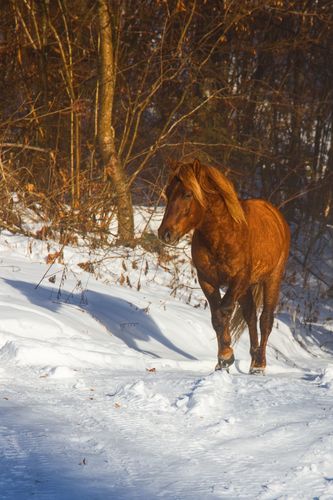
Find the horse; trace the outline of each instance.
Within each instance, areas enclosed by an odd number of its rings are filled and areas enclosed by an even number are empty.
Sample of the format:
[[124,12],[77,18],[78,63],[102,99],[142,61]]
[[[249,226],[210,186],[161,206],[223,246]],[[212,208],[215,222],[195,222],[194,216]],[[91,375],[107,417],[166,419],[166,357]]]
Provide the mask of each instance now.
[[[278,301],[280,287],[289,252],[290,240],[289,226],[280,211],[270,203],[262,199],[253,199],[239,200],[232,182],[216,167],[202,165],[198,159],[190,162],[177,162],[171,166],[171,173],[165,192],[167,201],[163,218],[158,231],[159,239],[165,244],[176,245],[183,236],[193,230],[191,249],[193,265],[196,269],[199,283],[210,307],[212,325],[216,333],[218,349],[216,370],[228,370],[235,360],[233,346],[239,338],[247,323],[250,339],[250,374],[264,374],[266,366],[266,350],[267,342],[273,326],[274,314]],[[260,317],[260,343],[258,338],[257,323],[257,310],[262,305],[262,310]],[[225,294],[221,298],[220,287],[227,287]]]

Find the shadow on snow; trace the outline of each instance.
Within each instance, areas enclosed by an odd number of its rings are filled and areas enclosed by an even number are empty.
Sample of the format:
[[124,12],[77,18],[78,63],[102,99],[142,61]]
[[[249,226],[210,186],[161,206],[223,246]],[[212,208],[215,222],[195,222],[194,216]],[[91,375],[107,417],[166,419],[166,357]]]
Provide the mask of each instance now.
[[70,293],[63,292],[62,296],[58,297],[54,290],[50,287],[40,286],[36,289],[34,285],[28,282],[6,279],[5,281],[11,286],[19,290],[22,294],[26,296],[31,303],[53,312],[59,312],[60,308],[66,303],[78,305],[88,311],[90,315],[103,324],[108,331],[123,342],[130,348],[142,353],[150,355],[157,358],[159,357],[156,353],[140,348],[137,342],[148,342],[152,339],[161,344],[168,349],[190,360],[195,360],[196,358],[178,347],[165,336],[153,319],[146,310],[141,309],[132,303],[117,297],[89,290],[84,293],[85,303],[82,305],[82,293]]
[[278,317],[284,322],[289,325],[294,338],[306,351],[312,353],[311,348],[315,345],[328,354],[333,355],[333,340],[332,331],[326,328],[321,324],[311,323],[305,324],[297,319],[294,323],[292,323],[289,315],[285,313],[279,313]]

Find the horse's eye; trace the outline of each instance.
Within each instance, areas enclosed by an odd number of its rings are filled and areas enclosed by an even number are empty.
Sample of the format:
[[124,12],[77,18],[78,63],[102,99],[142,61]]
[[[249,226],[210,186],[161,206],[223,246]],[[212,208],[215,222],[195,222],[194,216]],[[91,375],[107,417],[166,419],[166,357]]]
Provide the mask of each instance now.
[[190,191],[187,192],[186,191],[183,197],[185,198],[183,199],[188,199],[192,198],[192,192]]

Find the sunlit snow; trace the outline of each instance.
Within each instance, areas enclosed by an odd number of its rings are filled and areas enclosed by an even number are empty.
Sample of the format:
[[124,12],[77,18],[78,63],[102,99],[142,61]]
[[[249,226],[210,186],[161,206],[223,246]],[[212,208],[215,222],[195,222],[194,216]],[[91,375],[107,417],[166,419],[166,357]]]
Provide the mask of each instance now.
[[[77,264],[92,257],[77,249],[65,248],[64,265],[56,263],[41,282],[49,266],[45,260],[50,249],[45,242],[32,241],[3,231],[0,241],[0,499],[7,499],[199,499],[333,499],[333,300],[327,298],[320,319],[308,329],[287,309],[279,312],[269,341],[267,376],[248,376],[250,359],[247,331],[235,348],[236,362],[229,373],[214,372],[216,353],[215,335],[200,290],[195,289],[191,300],[185,300],[181,293],[170,295],[171,274],[156,265],[154,258],[139,250],[128,251],[124,266],[122,255],[109,253],[98,280],[81,269]],[[188,257],[184,255],[183,284],[193,280]],[[121,274],[129,276],[132,284],[118,282]],[[139,265],[130,266],[136,257]]]

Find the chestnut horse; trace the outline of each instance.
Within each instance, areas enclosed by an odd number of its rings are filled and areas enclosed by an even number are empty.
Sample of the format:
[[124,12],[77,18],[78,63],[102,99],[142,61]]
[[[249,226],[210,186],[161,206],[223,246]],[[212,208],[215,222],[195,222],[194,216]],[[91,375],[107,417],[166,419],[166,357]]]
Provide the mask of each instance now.
[[[231,345],[231,340],[237,340],[244,326],[249,326],[251,360],[250,373],[263,373],[266,366],[266,345],[273,325],[274,311],[277,304],[281,280],[289,253],[290,237],[289,228],[283,216],[273,205],[261,199],[239,200],[231,182],[216,168],[202,165],[197,159],[190,163],[176,163],[172,168],[171,176],[166,190],[167,204],[162,222],[158,231],[159,238],[166,244],[176,244],[180,238],[190,231],[194,230],[192,241],[192,259],[197,272],[200,285],[210,305],[212,324],[217,336],[218,350],[216,369],[227,369],[234,361],[234,354]],[[260,319],[260,344],[258,338],[256,309],[261,303],[263,307]],[[222,299],[220,293],[220,286],[226,286],[227,290]],[[233,313],[237,302],[241,313]]]

